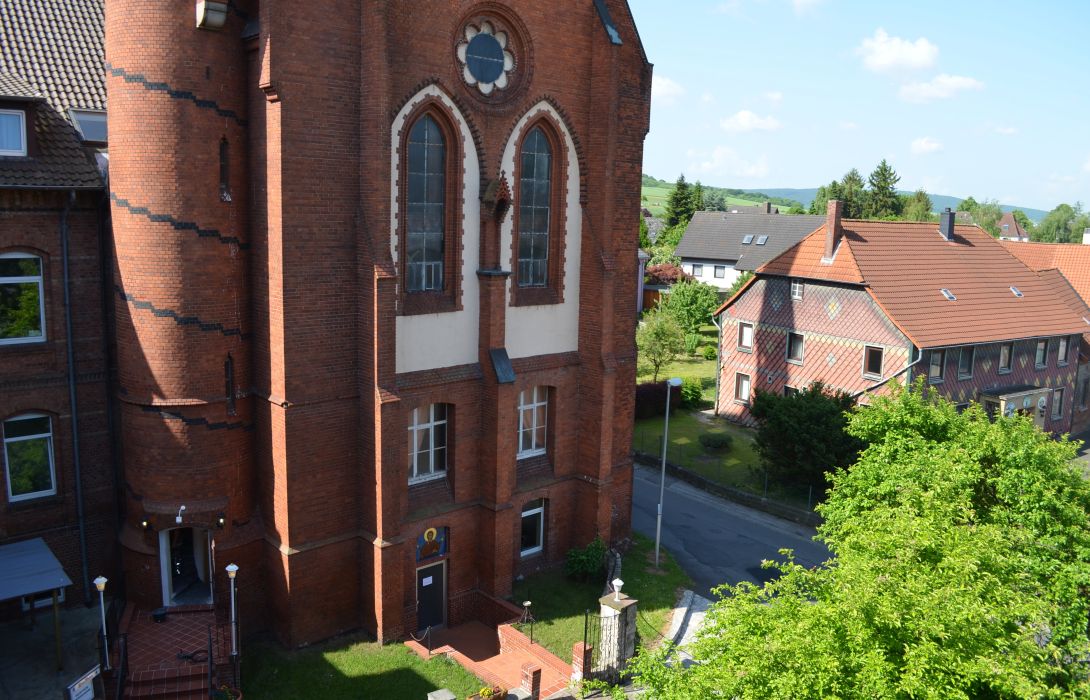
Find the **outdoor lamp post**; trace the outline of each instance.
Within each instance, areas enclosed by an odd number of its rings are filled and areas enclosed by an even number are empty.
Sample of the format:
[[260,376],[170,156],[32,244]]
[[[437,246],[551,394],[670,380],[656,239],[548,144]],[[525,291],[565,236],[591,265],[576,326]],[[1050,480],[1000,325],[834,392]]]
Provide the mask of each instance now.
[[225,567],[227,573],[230,580],[231,610],[232,652],[231,650],[232,659],[237,665],[238,650],[237,641],[237,620],[236,597],[235,579],[239,568],[236,564],[232,563]]
[[94,579],[94,583],[99,593],[104,651],[105,663],[105,670],[111,670],[109,659],[109,652],[104,602],[104,592],[108,579],[100,575]]
[[659,568],[661,533],[666,466],[669,418],[670,412],[670,396],[672,387],[680,387],[683,381],[679,378],[674,377],[666,381],[667,390],[661,465],[660,492],[657,511],[655,550],[655,569]]

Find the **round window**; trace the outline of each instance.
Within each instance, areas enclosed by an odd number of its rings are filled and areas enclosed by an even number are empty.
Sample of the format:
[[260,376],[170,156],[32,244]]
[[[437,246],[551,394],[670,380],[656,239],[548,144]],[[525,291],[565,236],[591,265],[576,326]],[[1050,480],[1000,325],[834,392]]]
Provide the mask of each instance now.
[[508,86],[510,76],[515,66],[514,57],[508,45],[508,36],[506,32],[496,30],[492,23],[486,20],[479,25],[469,24],[465,27],[462,40],[457,47],[457,57],[462,66],[464,79],[467,84],[477,87],[482,94],[489,95],[495,90],[502,90]]

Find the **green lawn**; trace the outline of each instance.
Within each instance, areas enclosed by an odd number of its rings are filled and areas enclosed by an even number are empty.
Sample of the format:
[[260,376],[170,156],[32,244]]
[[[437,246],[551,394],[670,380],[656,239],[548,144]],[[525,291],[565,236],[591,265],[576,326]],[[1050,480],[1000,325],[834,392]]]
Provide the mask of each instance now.
[[[704,345],[709,345],[714,348],[717,342],[717,329],[713,324],[701,327],[700,334],[703,338],[701,346],[693,356],[685,355],[661,369],[658,376],[660,381],[673,377],[693,377],[700,379],[703,389],[703,395],[707,407],[711,406],[714,401],[716,365],[716,359],[705,360],[700,351]],[[651,382],[653,378],[651,371],[642,365],[638,367],[637,383]]]
[[356,700],[363,698],[423,698],[431,691],[441,688],[449,688],[459,697],[465,697],[482,687],[483,682],[443,655],[426,662],[401,644],[384,645],[356,638],[341,639],[299,651],[285,651],[271,641],[257,642],[248,648],[243,658],[243,690],[246,697],[265,700],[309,698]]
[[[650,210],[653,215],[661,218],[664,214],[664,209],[665,203],[670,193],[673,189],[672,185],[669,187],[641,187],[641,206]],[[762,202],[733,196],[725,196],[725,202],[729,205],[736,205],[753,206]]]
[[[755,471],[760,465],[760,459],[753,446],[753,431],[733,424],[722,418],[684,409],[671,411],[669,432],[668,461],[685,467],[709,479],[725,485],[753,490],[764,486]],[[633,437],[633,445],[636,450],[651,455],[660,455],[664,421],[662,416],[635,421]],[[699,436],[705,433],[728,433],[734,439],[729,450],[708,451],[699,443]]]
[[[534,619],[534,640],[570,664],[572,645],[583,640],[585,610],[597,615],[603,582],[581,583],[572,581],[559,572],[548,572],[532,576],[514,584],[515,601],[531,600]],[[653,564],[653,541],[634,533],[634,546],[623,557],[621,577],[624,582],[623,591],[637,600],[638,634],[642,644],[655,644],[666,630],[670,615],[680,590],[691,585],[691,581],[665,550],[662,571],[655,571]]]

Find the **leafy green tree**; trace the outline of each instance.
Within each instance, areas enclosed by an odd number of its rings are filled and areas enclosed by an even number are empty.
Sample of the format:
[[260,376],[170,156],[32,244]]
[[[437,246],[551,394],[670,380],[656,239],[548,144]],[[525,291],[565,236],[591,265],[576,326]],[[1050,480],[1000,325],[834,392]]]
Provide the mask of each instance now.
[[1015,208],[1011,213],[1016,222],[1017,222],[1028,235],[1032,236],[1035,226],[1034,222],[1021,210]]
[[717,189],[709,189],[705,192],[704,199],[704,209],[708,211],[726,211],[727,206],[725,197],[722,191]]
[[958,204],[956,211],[962,212],[962,211],[971,213],[977,209],[979,205],[975,199],[971,195]]
[[761,587],[748,583],[723,587],[690,651],[696,663],[687,667],[662,663],[667,651],[643,652],[630,667],[651,698],[958,698],[1085,698],[1088,692],[1090,545],[1090,483],[1073,463],[1075,443],[1050,438],[1025,417],[989,419],[976,404],[959,415],[954,406],[920,384],[853,413],[848,431],[868,445],[852,468],[835,472],[827,501],[818,508],[824,520],[818,532],[833,554],[829,562],[809,570],[788,559],[777,566],[781,576]]
[[933,206],[932,202],[928,194],[922,189],[918,189],[914,194],[907,197],[904,206],[904,218],[910,221],[930,221],[934,219],[932,214]]
[[826,486],[826,474],[839,467],[845,467],[854,462],[862,446],[858,439],[846,432],[848,413],[855,405],[854,399],[847,393],[829,390],[818,381],[792,396],[760,391],[756,392],[751,410],[759,425],[755,442],[762,464],[772,478],[782,483],[803,484],[821,487]]
[[670,227],[687,224],[693,214],[691,190],[690,186],[682,173],[677,180],[673,189],[668,196],[664,207],[666,225]]
[[1075,242],[1081,242],[1084,229],[1090,226],[1090,216],[1083,212],[1081,203],[1076,202],[1075,207],[1065,203],[1059,205],[1049,213],[1035,229],[1032,236],[1032,240],[1038,241],[1064,243]]
[[894,169],[883,159],[868,178],[869,189],[866,200],[865,216],[872,218],[895,218],[901,214],[901,201],[897,192],[896,186],[900,178]]
[[660,370],[681,356],[684,351],[684,330],[673,315],[663,307],[659,306],[646,312],[636,331],[636,342],[638,353],[638,364],[650,368],[653,374],[653,381],[657,383]]
[[684,280],[671,287],[669,292],[663,299],[661,305],[672,314],[685,331],[695,334],[699,332],[701,326],[710,324],[712,315],[720,303],[717,289],[709,284],[693,280]]
[[841,184],[835,180],[827,185],[823,185],[819,187],[812,201],[808,212],[813,215],[825,215],[827,211],[827,207],[828,201],[834,199],[838,200],[842,199]]
[[705,210],[705,189],[698,179],[690,190],[690,218],[691,218],[692,213]]
[[686,230],[688,221],[667,227],[660,232],[656,238],[655,245],[659,247],[667,247],[672,251],[680,241]]
[[752,271],[743,271],[727,291],[726,294],[726,298],[728,299],[738,292],[753,276]]
[[782,213],[786,215],[803,215],[807,213],[807,210],[800,205],[797,204],[792,206]]
[[852,168],[841,178],[839,198],[842,202],[842,214],[845,218],[858,219],[862,218],[865,213],[867,194],[862,176],[856,168]]
[[650,240],[648,226],[645,218],[641,215],[639,218],[639,247],[643,250],[647,251],[651,249],[654,243]]

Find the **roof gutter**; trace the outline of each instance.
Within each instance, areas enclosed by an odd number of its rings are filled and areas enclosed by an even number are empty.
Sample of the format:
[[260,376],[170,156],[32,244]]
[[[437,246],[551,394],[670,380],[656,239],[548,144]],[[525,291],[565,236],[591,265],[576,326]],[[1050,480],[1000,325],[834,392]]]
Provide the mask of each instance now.
[[86,191],[105,190],[104,185],[79,186],[43,185],[36,185],[8,184],[0,183],[0,190],[37,190],[60,191],[72,192],[79,191]]
[[875,390],[883,386],[892,380],[906,373],[914,367],[922,362],[924,355],[921,350],[919,357],[894,374],[879,382],[852,395],[851,398],[854,401],[868,392]]
[[83,593],[85,603],[89,605],[91,601],[88,565],[88,554],[86,536],[86,526],[81,472],[80,441],[74,355],[74,344],[71,303],[69,260],[69,213],[76,198],[76,189],[70,189],[60,216],[60,232],[62,248],[64,298],[68,386],[70,404],[74,475]]

